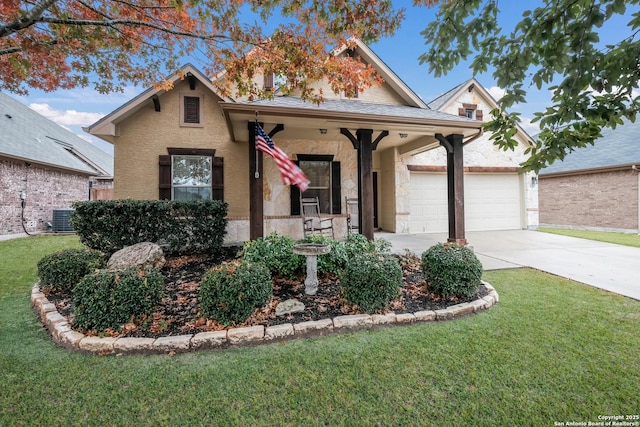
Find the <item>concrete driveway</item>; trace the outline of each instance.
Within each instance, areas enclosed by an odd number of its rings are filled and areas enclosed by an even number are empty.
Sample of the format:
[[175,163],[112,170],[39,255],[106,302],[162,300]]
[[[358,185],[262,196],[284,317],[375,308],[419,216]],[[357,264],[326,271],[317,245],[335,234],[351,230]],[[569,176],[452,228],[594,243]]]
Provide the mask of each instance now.
[[[629,297],[640,300],[640,248],[636,248],[527,230],[511,230],[513,231],[467,232],[468,245],[472,247],[486,270],[525,267],[531,267]],[[395,252],[401,252],[407,249],[419,255],[435,243],[447,241],[447,234],[417,234],[405,235],[381,232],[376,234],[375,238],[383,238],[391,242]]]

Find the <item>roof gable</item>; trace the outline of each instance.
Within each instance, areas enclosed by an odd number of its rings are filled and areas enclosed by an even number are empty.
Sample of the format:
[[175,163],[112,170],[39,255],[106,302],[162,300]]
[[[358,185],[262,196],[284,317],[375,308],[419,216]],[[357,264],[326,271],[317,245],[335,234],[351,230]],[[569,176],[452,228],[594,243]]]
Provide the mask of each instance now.
[[7,95],[0,92],[0,155],[24,161],[32,162],[101,177],[113,177],[113,157],[95,146],[62,127],[49,120],[23,104]]
[[[96,136],[116,136],[115,125],[129,117],[153,101],[154,96],[159,96],[167,92],[165,89],[158,87],[153,87],[146,90],[90,126],[84,130]],[[187,76],[192,76],[209,90],[222,100],[223,99],[216,91],[210,79],[191,64],[186,64],[177,72],[167,78],[172,84],[183,79]]]

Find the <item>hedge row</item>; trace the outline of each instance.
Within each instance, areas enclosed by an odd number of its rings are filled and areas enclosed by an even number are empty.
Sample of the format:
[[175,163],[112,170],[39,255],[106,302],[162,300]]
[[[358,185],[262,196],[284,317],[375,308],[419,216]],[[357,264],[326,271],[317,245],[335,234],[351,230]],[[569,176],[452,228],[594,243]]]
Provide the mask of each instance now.
[[99,250],[109,255],[127,246],[146,241],[154,242],[160,245],[168,256],[192,253],[205,253],[214,254],[220,251],[226,230],[227,220],[227,204],[217,200],[207,201],[124,200],[110,200],[108,201],[86,201],[73,203],[74,211],[71,216],[71,223],[83,244],[90,248]]

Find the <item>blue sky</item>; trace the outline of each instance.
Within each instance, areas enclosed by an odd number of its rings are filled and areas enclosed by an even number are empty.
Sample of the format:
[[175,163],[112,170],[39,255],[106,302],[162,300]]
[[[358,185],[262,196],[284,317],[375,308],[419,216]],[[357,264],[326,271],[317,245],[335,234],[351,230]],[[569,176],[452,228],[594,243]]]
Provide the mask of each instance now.
[[[383,39],[370,46],[374,51],[395,73],[425,101],[431,101],[443,93],[473,76],[467,64],[462,63],[444,77],[436,78],[429,74],[427,65],[419,65],[418,57],[425,52],[424,38],[419,34],[435,16],[436,8],[413,8],[410,0],[395,1],[396,6],[407,8],[406,18],[400,30],[392,37]],[[131,86],[126,88],[124,93],[102,95],[88,88],[83,89],[63,90],[48,93],[32,90],[28,96],[18,96],[9,94],[48,118],[97,145],[105,151],[112,153],[112,146],[83,132],[81,128],[90,125],[146,89],[147,88]],[[537,133],[537,127],[528,123],[535,111],[541,111],[548,105],[550,98],[549,92],[543,89],[540,92],[531,87],[528,91],[527,103],[517,106],[514,110],[521,113],[523,127],[531,134]],[[499,2],[502,23],[514,23],[519,22],[523,9],[541,6],[543,1],[515,2],[510,0]],[[620,18],[603,29],[600,35],[602,43],[620,40],[620,26],[626,26],[626,20]],[[497,98],[501,93],[490,73],[475,76],[484,87]],[[509,24],[502,24],[506,31],[510,29]],[[192,62],[191,58],[184,62]]]

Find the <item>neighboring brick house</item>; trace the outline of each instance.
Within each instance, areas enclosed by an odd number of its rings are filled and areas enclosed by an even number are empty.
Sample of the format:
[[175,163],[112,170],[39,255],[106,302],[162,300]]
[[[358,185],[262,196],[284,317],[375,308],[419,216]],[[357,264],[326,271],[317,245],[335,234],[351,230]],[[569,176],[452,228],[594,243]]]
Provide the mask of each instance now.
[[594,145],[581,148],[567,154],[563,161],[558,161],[540,171],[539,184],[540,222],[542,226],[555,226],[571,228],[640,233],[640,211],[639,207],[640,191],[640,150],[638,146],[638,135],[640,135],[640,123],[627,122],[613,129],[603,129],[601,138],[595,141]]
[[[190,64],[169,78],[175,84],[171,91],[150,88],[88,128],[88,132],[113,144],[115,160],[114,186],[116,198],[154,199],[161,198],[219,198],[229,204],[227,241],[244,241],[275,231],[298,238],[302,237],[302,224],[299,214],[299,193],[296,187],[284,185],[273,161],[254,150],[255,138],[253,133],[256,117],[281,149],[300,164],[311,180],[310,194],[319,197],[324,214],[334,218],[336,237],[343,237],[346,231],[346,197],[359,197],[360,228],[364,235],[371,236],[374,228],[399,233],[411,232],[412,203],[411,182],[413,173],[408,166],[417,164],[415,154],[446,145],[455,164],[445,172],[456,185],[451,186],[456,196],[451,198],[450,239],[464,241],[464,225],[460,226],[461,209],[462,145],[473,140],[465,149],[477,143],[482,124],[479,120],[430,108],[364,44],[358,41],[355,49],[337,53],[354,55],[374,67],[384,80],[384,84],[356,93],[334,94],[325,82],[318,82],[326,97],[321,105],[305,102],[294,96],[280,96],[276,90],[274,98],[256,101],[226,98],[218,95],[210,80]],[[206,178],[186,179],[182,174],[186,167],[206,173]],[[275,79],[261,76],[255,80],[269,90]],[[516,157],[509,164],[509,173],[515,173],[517,162]],[[527,227],[527,220],[520,220],[514,228]]]
[[69,208],[73,201],[89,199],[90,193],[99,194],[101,198],[108,198],[112,187],[113,165],[113,157],[72,133],[54,123],[7,95],[0,93],[0,235],[6,235],[23,233],[26,229],[28,233],[48,230],[56,210]]

